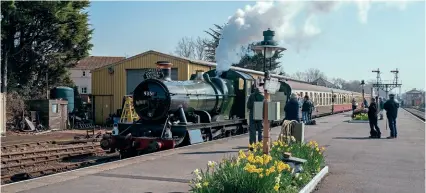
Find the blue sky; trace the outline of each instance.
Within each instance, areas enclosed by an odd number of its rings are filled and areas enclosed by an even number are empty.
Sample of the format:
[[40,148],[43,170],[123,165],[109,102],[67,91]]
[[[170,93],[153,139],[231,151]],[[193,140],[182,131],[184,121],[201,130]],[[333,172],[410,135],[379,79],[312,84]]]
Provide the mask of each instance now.
[[[382,79],[389,80],[394,76],[389,72],[397,67],[400,71],[400,78],[403,84],[402,91],[414,88],[425,88],[425,2],[416,2],[408,4],[405,10],[399,10],[395,8],[385,8],[379,5],[373,5],[368,14],[368,23],[362,23],[358,21],[358,11],[355,5],[345,6],[322,17],[318,20],[322,33],[309,43],[309,48],[298,52],[290,47],[285,53],[282,59],[282,68],[288,73],[293,73],[311,68],[317,68],[324,72],[328,77],[339,77],[346,80],[361,79],[370,80],[376,77],[370,70],[379,68],[382,72]],[[216,24],[226,23],[229,16],[234,15],[237,9],[242,8],[248,4],[252,5],[256,2],[227,2],[223,1],[213,2],[154,2],[134,1],[132,2],[93,2],[88,10],[90,15],[90,23],[95,30],[92,41],[94,45],[90,55],[111,56],[132,56],[151,49],[167,53],[173,52],[179,39],[185,36],[198,37],[196,36],[208,37],[203,31]]]

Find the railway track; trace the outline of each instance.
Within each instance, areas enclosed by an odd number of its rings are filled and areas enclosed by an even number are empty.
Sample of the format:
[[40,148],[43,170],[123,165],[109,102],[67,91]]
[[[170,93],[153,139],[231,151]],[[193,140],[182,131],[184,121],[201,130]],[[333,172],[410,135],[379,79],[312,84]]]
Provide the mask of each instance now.
[[35,167],[28,168],[24,171],[13,173],[9,173],[1,176],[2,185],[4,184],[21,181],[39,177],[53,174],[72,170],[93,165],[114,161],[119,159],[119,154],[111,154],[113,155],[94,156],[79,158],[70,159],[63,162],[57,162],[46,165],[42,165]]
[[[1,180],[2,184],[13,182],[59,172],[82,167],[88,164],[95,163],[104,159],[108,160],[109,156],[99,156],[106,153],[100,148],[99,141],[101,139],[84,139],[82,140],[60,141],[46,141],[26,143],[2,146],[1,163]],[[79,159],[71,162],[71,160],[75,158]]]
[[424,109],[412,108],[403,108],[407,111],[413,115],[417,117],[423,121],[425,121],[425,111]]

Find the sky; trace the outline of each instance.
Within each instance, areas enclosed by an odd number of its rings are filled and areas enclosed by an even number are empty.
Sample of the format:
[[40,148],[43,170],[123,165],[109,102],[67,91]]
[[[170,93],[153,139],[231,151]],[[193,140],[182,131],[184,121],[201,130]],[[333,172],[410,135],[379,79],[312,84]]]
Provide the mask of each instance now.
[[[316,12],[315,23],[316,32],[314,37],[304,42],[303,48],[291,43],[289,38],[283,38],[279,39],[282,46],[287,48],[281,60],[281,68],[287,73],[292,74],[298,71],[304,71],[310,68],[318,68],[330,78],[338,77],[347,80],[373,80],[377,75],[371,72],[378,68],[383,72],[381,76],[383,80],[391,80],[395,76],[389,71],[399,68],[399,76],[403,85],[401,91],[405,92],[413,88],[425,89],[425,2],[395,3],[380,2],[367,6],[363,3],[357,4],[346,4],[324,14]],[[213,1],[209,2],[193,1],[182,2],[178,1],[161,2],[157,1],[148,2],[144,1],[108,1],[102,2],[94,1],[88,10],[91,27],[95,29],[92,40],[94,46],[90,54],[97,56],[132,56],[150,50],[154,50],[166,53],[172,53],[181,37],[209,37],[204,31],[216,24],[223,24],[240,9],[244,9],[248,5],[254,6],[256,2],[230,1]],[[291,22],[300,26],[303,30],[311,32],[315,30],[306,27],[306,19],[296,19]],[[263,39],[261,31],[267,29],[259,29],[259,41]],[[273,25],[270,30],[284,30],[281,28],[275,29]],[[275,16],[267,21],[274,21]],[[304,2],[308,5],[315,2]]]

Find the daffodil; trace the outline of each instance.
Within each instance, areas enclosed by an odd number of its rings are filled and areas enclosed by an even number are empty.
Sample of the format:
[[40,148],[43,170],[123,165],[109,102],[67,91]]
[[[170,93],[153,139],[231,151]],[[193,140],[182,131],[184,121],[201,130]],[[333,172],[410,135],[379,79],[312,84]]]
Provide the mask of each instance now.
[[201,183],[197,183],[194,185],[198,188],[201,188],[201,186],[202,188]]
[[205,182],[203,182],[203,186],[208,186],[209,184],[207,181]]
[[208,161],[208,166],[211,168],[215,167],[217,164],[215,161]]
[[279,184],[277,184],[272,188],[276,191],[280,190],[279,189]]
[[200,173],[199,169],[196,169],[192,172],[196,175],[199,175]]

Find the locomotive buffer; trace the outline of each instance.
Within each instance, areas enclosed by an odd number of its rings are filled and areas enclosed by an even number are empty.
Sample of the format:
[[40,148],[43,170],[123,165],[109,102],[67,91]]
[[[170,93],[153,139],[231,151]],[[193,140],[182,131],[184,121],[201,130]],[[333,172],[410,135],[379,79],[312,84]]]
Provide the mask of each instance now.
[[123,107],[123,111],[121,115],[120,122],[121,123],[133,123],[133,122],[138,120],[139,119],[138,115],[137,115],[133,105],[133,98],[130,96],[125,96],[125,102]]

